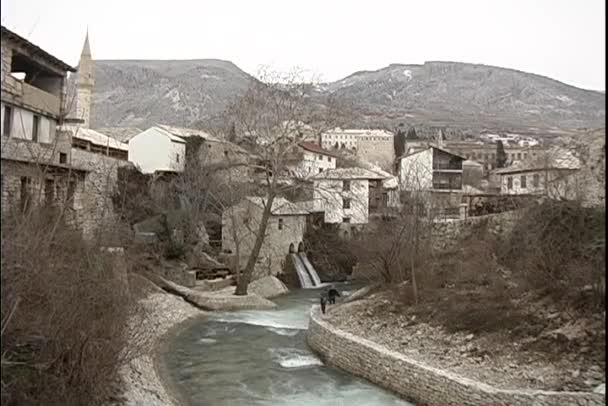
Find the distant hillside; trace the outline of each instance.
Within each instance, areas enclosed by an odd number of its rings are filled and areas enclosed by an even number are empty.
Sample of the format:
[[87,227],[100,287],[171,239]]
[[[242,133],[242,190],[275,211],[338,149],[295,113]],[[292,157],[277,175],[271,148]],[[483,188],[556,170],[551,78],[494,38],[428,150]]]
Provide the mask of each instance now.
[[143,128],[156,123],[187,126],[198,120],[207,120],[222,112],[227,104],[244,93],[253,78],[231,62],[211,59],[201,60],[167,61],[137,60],[95,60],[95,86],[93,96],[92,119],[92,127],[119,126],[134,126]]
[[[341,80],[320,86],[317,96],[334,95],[337,100],[357,109],[365,117],[353,124],[394,125],[401,121],[409,125],[504,129],[604,127],[605,123],[605,93],[581,89],[541,76],[505,68],[454,62],[429,62],[422,65],[408,65],[394,64],[376,71],[357,72]],[[93,100],[93,126],[131,126],[144,127],[157,122],[187,126],[197,121],[205,122],[220,113],[226,105],[244,92],[253,78],[230,62],[217,60],[157,61],[124,61],[96,60],[96,83]]]

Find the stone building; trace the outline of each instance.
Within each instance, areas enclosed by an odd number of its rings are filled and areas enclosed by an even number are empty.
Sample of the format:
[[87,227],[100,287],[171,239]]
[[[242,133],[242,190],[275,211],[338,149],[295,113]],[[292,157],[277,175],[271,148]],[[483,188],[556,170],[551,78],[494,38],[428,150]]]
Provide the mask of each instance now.
[[16,34],[2,27],[2,202],[3,214],[15,210],[22,212],[36,205],[44,205],[50,209],[61,208],[66,220],[80,228],[86,237],[91,237],[103,226],[113,225],[113,209],[111,198],[119,165],[127,165],[125,145],[90,129],[79,126],[69,126],[61,123],[67,112],[65,100],[65,84],[67,73],[75,70]]
[[[293,203],[280,197],[274,199],[264,241],[255,268],[255,278],[281,273],[285,267],[288,254],[301,250],[308,211]],[[239,266],[243,269],[254,246],[265,203],[264,197],[247,197],[236,205],[226,209],[222,215],[222,252],[231,255],[237,255],[237,241],[239,246]]]
[[[157,172],[183,172],[187,156],[191,158],[196,156],[203,166],[230,167],[234,176],[246,176],[248,171],[249,153],[239,146],[209,134],[205,131],[159,124],[131,137],[128,142],[128,151],[129,161],[133,162],[142,172],[147,174]],[[191,142],[188,148],[188,140],[198,139],[201,143]]]
[[72,165],[70,156],[71,138],[62,134],[57,134],[56,128],[63,116],[64,87],[68,72],[75,72],[73,68],[10,30],[2,27],[1,45],[2,59],[1,82],[2,101],[0,106],[2,126],[2,207],[4,213],[12,209],[25,210],[33,204],[42,203],[52,205],[62,200],[68,201],[72,198],[76,185],[82,182],[86,174],[86,169]]
[[286,166],[290,176],[298,178],[306,178],[336,167],[336,156],[332,153],[311,142],[301,142],[297,144],[294,152],[288,157]]
[[365,160],[386,170],[391,170],[395,158],[394,141],[394,134],[385,130],[375,129],[342,129],[338,128],[321,134],[321,146],[326,149],[346,149],[355,151],[357,157]]
[[[313,211],[324,213],[324,222],[335,224],[365,224],[369,223],[370,208],[375,208],[384,203],[388,204],[388,195],[386,202],[376,200],[377,194],[370,194],[370,189],[381,190],[382,182],[386,177],[375,172],[361,168],[338,168],[323,172],[311,178],[313,185]],[[372,183],[374,188],[369,188]],[[379,192],[381,197],[383,192]]]
[[[445,140],[439,146],[451,152],[483,165],[483,170],[487,173],[496,168],[496,160],[497,144],[488,142],[478,141],[457,141]],[[515,162],[527,159],[536,156],[542,152],[541,146],[522,146],[515,144],[510,145],[504,145],[507,160],[506,165],[510,165]],[[433,140],[406,140],[405,147],[406,155],[428,148],[431,145],[437,142]]]
[[514,195],[530,194],[535,195],[544,195],[556,199],[571,199],[582,198],[583,190],[582,191],[583,182],[577,175],[581,167],[580,162],[573,154],[560,148],[553,148],[539,156],[516,163],[509,167],[495,171],[500,177],[501,194]]
[[424,196],[423,200],[429,215],[434,216],[459,215],[460,206],[463,193],[463,165],[465,158],[442,148],[433,145],[400,158],[397,165],[400,189],[403,195],[402,202],[407,202],[409,196],[414,193]]

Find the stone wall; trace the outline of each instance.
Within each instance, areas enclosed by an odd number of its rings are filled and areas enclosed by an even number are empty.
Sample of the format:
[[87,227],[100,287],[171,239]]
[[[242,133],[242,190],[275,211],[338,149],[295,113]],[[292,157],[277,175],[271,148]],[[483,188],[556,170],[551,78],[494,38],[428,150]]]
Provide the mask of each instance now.
[[521,406],[525,405],[542,406],[580,405],[597,406],[605,404],[605,395],[586,392],[560,392],[498,389],[421,363],[377,344],[338,329],[323,320],[317,305],[312,309],[307,337],[308,344],[318,353],[326,364],[340,368],[352,374],[366,379],[378,385],[393,391],[421,406]]
[[516,222],[523,214],[523,209],[521,210],[516,210],[495,214],[481,216],[469,217],[464,220],[440,221],[433,223],[431,233],[433,242],[438,249],[446,249],[450,247],[469,233],[481,227],[487,227],[489,232],[497,235],[508,233],[514,226]]

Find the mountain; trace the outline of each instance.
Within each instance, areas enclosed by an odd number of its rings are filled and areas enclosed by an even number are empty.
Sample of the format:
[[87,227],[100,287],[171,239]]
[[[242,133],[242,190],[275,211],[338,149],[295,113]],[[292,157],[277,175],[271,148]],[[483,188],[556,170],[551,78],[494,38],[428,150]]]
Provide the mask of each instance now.
[[[542,76],[505,68],[456,62],[428,62],[422,65],[393,64],[380,70],[358,72],[338,81],[317,87],[317,101],[331,95],[336,100],[357,110],[364,117],[355,121],[352,125],[394,125],[403,122],[409,125],[436,127],[463,127],[477,131],[490,128],[499,130],[577,128],[605,127],[605,93],[581,89]],[[145,127],[158,122],[186,126],[211,120],[219,114],[228,103],[244,93],[253,78],[229,61],[202,60],[168,61],[104,60],[96,61],[96,84],[93,97],[92,126],[132,126]]]
[[144,128],[157,123],[184,126],[189,126],[198,120],[209,120],[221,113],[226,105],[243,94],[254,79],[231,62],[212,59],[199,60],[95,60],[95,85],[93,93],[92,116],[91,124],[92,128],[103,127],[132,126]]
[[599,92],[580,89],[546,77],[515,70],[483,65],[452,62],[428,62],[422,65],[410,65],[394,64],[376,71],[357,72],[341,80],[327,85],[326,89],[338,99],[349,103],[371,115],[379,114],[429,123],[470,126],[474,125],[506,127],[551,127],[568,128],[605,126],[605,95]]

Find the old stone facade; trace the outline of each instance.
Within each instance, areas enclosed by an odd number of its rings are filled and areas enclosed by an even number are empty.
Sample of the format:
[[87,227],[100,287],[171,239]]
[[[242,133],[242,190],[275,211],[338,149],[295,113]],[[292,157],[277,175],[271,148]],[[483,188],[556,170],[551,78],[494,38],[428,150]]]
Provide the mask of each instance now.
[[307,341],[313,350],[317,352],[326,364],[339,368],[395,392],[417,404],[432,406],[543,406],[578,405],[598,406],[605,404],[605,395],[591,392],[561,392],[499,389],[440,369],[423,364],[402,354],[388,349],[375,343],[336,328],[323,319],[318,305],[314,306],[311,313],[307,337]]
[[384,130],[376,129],[342,129],[338,128],[321,134],[321,146],[326,149],[330,150],[335,149],[346,149],[355,151],[357,157],[380,167],[384,170],[390,171],[395,160],[394,139],[394,134]]
[[[290,252],[297,252],[302,244],[306,225],[306,217],[309,213],[285,199],[277,197],[273,203],[271,215],[267,226],[264,240],[255,269],[254,278],[280,274],[287,264],[286,260]],[[244,268],[255,243],[256,236],[264,208],[264,200],[259,197],[248,197],[238,204],[226,210],[222,216],[222,252],[232,255],[236,255],[238,242],[240,268]]]

